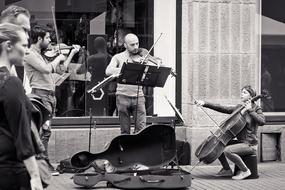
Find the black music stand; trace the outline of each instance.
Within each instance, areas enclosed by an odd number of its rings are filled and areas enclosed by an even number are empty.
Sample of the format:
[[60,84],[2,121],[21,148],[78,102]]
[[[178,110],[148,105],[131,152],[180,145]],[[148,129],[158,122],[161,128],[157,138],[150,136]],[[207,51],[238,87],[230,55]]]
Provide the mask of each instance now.
[[118,79],[118,83],[123,84],[127,84],[143,86],[156,87],[163,87],[170,73],[171,69],[170,67],[165,67],[163,66],[159,67],[150,65],[131,63],[124,63],[121,69],[121,73]]

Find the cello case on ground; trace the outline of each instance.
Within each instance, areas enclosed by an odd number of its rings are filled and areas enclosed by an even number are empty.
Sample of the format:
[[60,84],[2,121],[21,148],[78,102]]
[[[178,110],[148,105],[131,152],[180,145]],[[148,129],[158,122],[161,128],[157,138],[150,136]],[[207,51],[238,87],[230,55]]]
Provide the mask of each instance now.
[[[142,189],[147,188],[170,189],[185,188],[191,186],[191,174],[188,172],[181,169],[169,169],[169,167],[162,167],[167,165],[176,158],[176,145],[175,132],[173,128],[167,125],[152,125],[147,127],[137,134],[131,135],[121,135],[114,138],[107,149],[103,152],[97,154],[93,154],[85,152],[80,152],[74,155],[71,159],[72,166],[88,168],[91,164],[91,163],[98,159],[107,159],[112,165],[116,167],[115,173],[99,172],[85,173],[75,174],[73,178],[75,184],[89,188],[94,186],[101,181],[106,181],[110,183],[115,187],[125,189]],[[146,170],[135,170],[131,169],[134,164],[141,164],[150,168]]]

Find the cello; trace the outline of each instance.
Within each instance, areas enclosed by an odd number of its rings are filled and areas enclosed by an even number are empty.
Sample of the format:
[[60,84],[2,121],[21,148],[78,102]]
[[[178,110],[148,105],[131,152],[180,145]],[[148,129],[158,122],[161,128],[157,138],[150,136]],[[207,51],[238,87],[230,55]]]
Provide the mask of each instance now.
[[[204,162],[205,164],[209,164],[216,160],[219,156],[223,153],[224,149],[230,140],[236,137],[239,133],[246,125],[246,121],[241,112],[245,107],[243,104],[241,107],[240,107],[236,110],[218,126],[219,128],[218,130],[213,133],[199,145],[195,152],[196,157],[199,159],[199,162]],[[251,102],[257,101],[260,97],[261,98],[265,97],[265,95],[257,95],[251,99]]]

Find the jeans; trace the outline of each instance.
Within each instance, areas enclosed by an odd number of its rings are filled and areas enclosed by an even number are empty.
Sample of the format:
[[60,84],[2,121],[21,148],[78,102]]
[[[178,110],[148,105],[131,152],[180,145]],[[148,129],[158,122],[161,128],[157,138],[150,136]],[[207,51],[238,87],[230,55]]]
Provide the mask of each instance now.
[[44,159],[47,159],[48,161],[48,144],[51,134],[51,127],[49,121],[45,122],[47,123],[44,123],[40,131],[40,137],[45,149],[45,152],[44,150],[43,155]]
[[123,95],[117,95],[116,100],[117,109],[119,114],[119,118],[121,129],[121,134],[130,134],[131,120],[130,116],[133,115],[135,121],[135,126],[134,133],[136,133],[146,126],[146,117],[145,102],[145,98],[140,96],[137,100],[137,97],[131,97]]
[[247,167],[243,161],[240,156],[244,156],[249,155],[256,154],[256,146],[252,146],[246,143],[243,143],[236,140],[231,140],[225,148],[223,154],[219,157],[219,161],[220,161],[224,169],[229,170],[230,168],[230,167],[226,158],[227,158],[233,162],[234,164],[238,166],[241,171],[247,171],[248,168]]
[[[56,99],[54,95],[46,94],[44,91],[32,90],[32,92],[40,97],[41,97],[43,103],[48,110],[54,115],[55,111],[56,103]],[[44,158],[48,160],[48,144],[51,134],[51,127],[49,121],[48,121],[42,125],[40,132],[40,137],[43,144],[45,148],[45,152],[43,154]]]

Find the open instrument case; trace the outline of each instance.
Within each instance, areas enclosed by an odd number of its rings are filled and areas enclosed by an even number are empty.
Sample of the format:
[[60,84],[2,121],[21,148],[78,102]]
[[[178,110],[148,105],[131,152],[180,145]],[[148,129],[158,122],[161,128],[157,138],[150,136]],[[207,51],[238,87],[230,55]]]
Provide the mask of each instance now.
[[[166,125],[152,125],[133,135],[121,135],[114,138],[106,150],[98,154],[94,154],[87,152],[80,152],[74,155],[71,159],[71,163],[74,167],[81,168],[89,168],[96,159],[107,159],[117,170],[113,173],[101,172],[83,173],[75,174],[73,178],[75,184],[89,188],[94,186],[101,181],[106,181],[112,184],[112,186],[123,189],[142,189],[147,188],[170,189],[186,188],[191,186],[191,174],[181,168],[177,164],[174,168],[169,166],[170,161],[177,163],[176,146],[175,130],[173,127]],[[135,164],[139,164],[149,167],[145,170],[135,170],[131,169]]]

